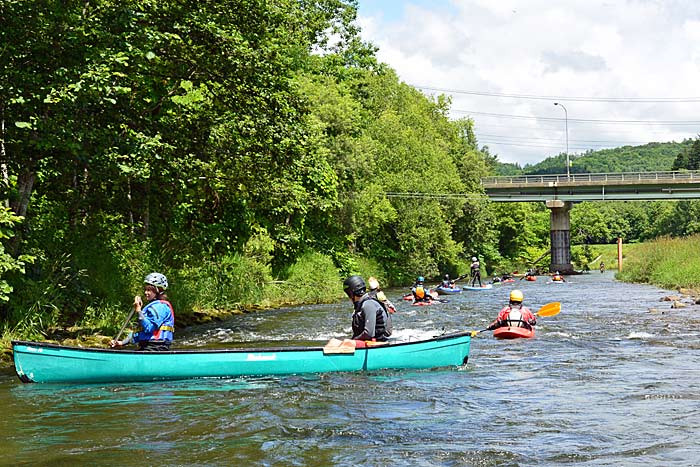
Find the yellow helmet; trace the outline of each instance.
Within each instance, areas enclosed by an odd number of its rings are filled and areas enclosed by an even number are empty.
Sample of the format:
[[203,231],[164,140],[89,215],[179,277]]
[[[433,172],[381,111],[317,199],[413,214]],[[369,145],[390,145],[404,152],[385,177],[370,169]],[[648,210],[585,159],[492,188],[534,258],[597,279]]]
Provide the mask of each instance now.
[[378,289],[379,288],[379,284],[378,280],[374,277],[369,277],[368,280],[369,289],[372,290]]
[[512,290],[510,293],[510,301],[513,302],[522,302],[524,298],[522,291],[515,289],[517,290]]

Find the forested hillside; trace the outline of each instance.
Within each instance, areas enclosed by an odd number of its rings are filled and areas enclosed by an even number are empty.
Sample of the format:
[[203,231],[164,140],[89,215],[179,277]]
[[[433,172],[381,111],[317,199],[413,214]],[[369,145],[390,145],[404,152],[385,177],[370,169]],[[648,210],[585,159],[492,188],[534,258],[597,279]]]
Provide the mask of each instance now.
[[[682,142],[652,143],[640,146],[625,146],[616,148],[593,151],[588,151],[582,154],[570,155],[571,165],[570,173],[601,173],[624,172],[661,171],[671,171],[677,156],[689,148],[694,140],[686,140]],[[566,172],[566,154],[560,154],[553,157],[549,157],[534,165],[527,165],[522,169],[521,174],[550,174]]]

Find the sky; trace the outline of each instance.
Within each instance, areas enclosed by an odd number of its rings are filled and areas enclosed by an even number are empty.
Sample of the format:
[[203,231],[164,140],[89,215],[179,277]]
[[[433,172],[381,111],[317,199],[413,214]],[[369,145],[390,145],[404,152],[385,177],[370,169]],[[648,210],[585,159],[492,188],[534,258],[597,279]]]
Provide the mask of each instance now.
[[364,40],[378,47],[378,59],[394,69],[402,81],[431,96],[446,94],[452,97],[451,118],[472,118],[479,144],[486,147],[503,163],[534,164],[548,157],[569,153],[572,157],[590,150],[696,138],[700,132],[700,0],[359,0],[358,22]]

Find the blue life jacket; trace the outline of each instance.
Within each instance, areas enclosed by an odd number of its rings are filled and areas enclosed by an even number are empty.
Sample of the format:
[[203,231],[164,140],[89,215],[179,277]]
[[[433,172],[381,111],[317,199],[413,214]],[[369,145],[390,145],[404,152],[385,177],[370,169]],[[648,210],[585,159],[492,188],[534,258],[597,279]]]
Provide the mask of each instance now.
[[154,300],[146,305],[142,311],[144,319],[139,321],[141,326],[139,331],[133,334],[134,343],[149,342],[147,341],[172,342],[174,335],[174,311],[170,302],[163,300]]

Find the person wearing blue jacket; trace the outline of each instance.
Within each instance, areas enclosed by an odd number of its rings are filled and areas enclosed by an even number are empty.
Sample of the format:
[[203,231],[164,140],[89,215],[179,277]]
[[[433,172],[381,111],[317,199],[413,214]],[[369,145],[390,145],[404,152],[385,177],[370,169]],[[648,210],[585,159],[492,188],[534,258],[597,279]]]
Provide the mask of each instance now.
[[111,347],[121,347],[132,343],[138,345],[138,350],[151,351],[158,351],[169,350],[174,336],[174,310],[165,293],[168,286],[167,278],[163,274],[157,273],[150,273],[144,280],[144,293],[147,303],[144,308],[140,295],[134,298],[134,309],[138,314],[140,329],[136,332],[131,333],[123,340],[113,340],[109,343]]

